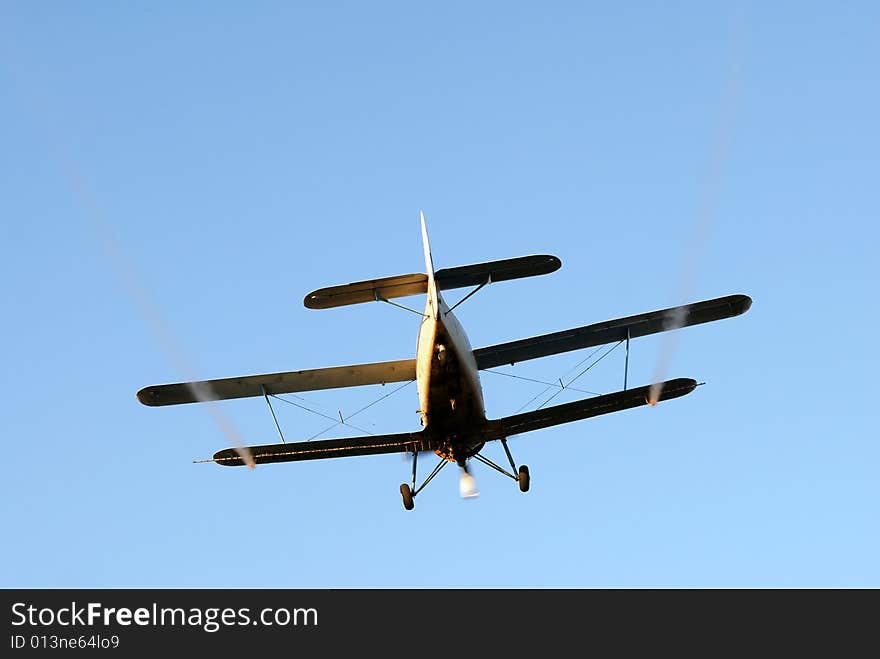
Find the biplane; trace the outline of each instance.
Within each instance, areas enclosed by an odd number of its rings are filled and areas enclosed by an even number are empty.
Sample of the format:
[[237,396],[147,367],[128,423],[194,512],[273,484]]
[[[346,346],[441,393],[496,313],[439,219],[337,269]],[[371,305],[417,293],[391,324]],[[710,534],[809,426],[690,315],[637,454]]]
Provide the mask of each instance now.
[[[426,272],[387,277],[319,289],[305,296],[304,305],[315,310],[376,301],[402,306],[393,299],[426,293],[427,297],[418,332],[416,357],[411,359],[152,386],[139,390],[137,399],[148,407],[263,396],[271,409],[269,396],[344,387],[417,381],[421,431],[290,443],[283,441],[277,444],[230,448],[219,451],[209,460],[225,467],[395,453],[412,455],[412,481],[399,487],[405,509],[413,510],[415,498],[446,464],[454,461],[461,469],[461,495],[467,497],[477,492],[468,466],[473,459],[515,480],[522,492],[530,490],[530,468],[515,463],[506,440],[511,436],[685,396],[698,386],[694,379],[681,378],[628,389],[624,372],[624,390],[495,419],[486,417],[480,375],[482,370],[615,342],[626,342],[628,368],[630,339],[741,315],[752,306],[747,295],[732,295],[475,349],[452,310],[490,283],[548,274],[561,268],[561,259],[550,255],[535,255],[443,269],[435,271],[423,212],[419,214]],[[509,464],[510,471],[481,454],[484,444],[499,440]],[[417,488],[418,456],[434,452],[441,460]],[[440,291],[473,287],[453,308],[448,306]]]

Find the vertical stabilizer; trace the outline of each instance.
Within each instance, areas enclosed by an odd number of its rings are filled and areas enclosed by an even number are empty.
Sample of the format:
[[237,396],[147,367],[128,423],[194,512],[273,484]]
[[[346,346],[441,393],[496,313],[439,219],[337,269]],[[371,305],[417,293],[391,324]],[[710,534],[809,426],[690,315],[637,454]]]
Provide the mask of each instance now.
[[439,298],[435,280],[433,263],[424,213],[420,211],[421,228],[426,271],[428,279],[427,293],[428,297],[428,306],[433,318],[437,318],[439,314]]

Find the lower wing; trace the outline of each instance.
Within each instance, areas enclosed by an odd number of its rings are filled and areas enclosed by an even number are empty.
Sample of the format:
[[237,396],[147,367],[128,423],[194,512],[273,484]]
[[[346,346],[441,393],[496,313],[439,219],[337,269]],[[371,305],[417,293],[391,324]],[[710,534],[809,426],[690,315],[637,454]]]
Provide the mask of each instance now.
[[[559,405],[489,421],[483,435],[486,441],[504,438],[512,435],[525,433],[553,426],[650,404],[649,399],[652,386],[650,385]],[[661,401],[680,397],[690,393],[696,388],[697,384],[693,379],[680,378],[660,383],[660,393],[657,400]]]
[[[258,464],[383,454],[421,451],[430,449],[425,440],[422,432],[417,432],[327,440],[277,444],[247,447],[254,461]],[[239,456],[239,449],[229,448],[215,453],[211,461],[226,466],[242,466],[246,463]]]
[[[434,450],[443,447],[443,437],[431,437],[426,430],[414,433],[406,433],[246,447],[256,464],[260,464],[394,453],[411,453]],[[515,435],[648,404],[650,385],[627,390],[494,420],[488,421],[480,432],[484,441],[496,440]],[[662,383],[662,393],[657,400],[667,400],[683,396],[693,391],[697,384],[694,380],[681,378]],[[210,461],[226,466],[242,466],[246,463],[240,458],[240,449],[229,448],[217,452]]]

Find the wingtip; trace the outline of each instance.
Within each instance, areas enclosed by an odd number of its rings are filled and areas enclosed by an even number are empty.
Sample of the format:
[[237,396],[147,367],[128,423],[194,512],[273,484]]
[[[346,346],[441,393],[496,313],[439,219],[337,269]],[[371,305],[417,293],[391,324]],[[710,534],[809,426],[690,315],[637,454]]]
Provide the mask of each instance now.
[[661,386],[657,400],[662,401],[681,397],[693,392],[699,385],[695,379],[691,378],[677,378],[661,383],[657,383]]
[[321,298],[317,291],[313,291],[305,295],[303,301],[304,307],[311,309],[317,309],[321,308],[320,304]]
[[249,460],[242,456],[240,449],[232,448],[228,448],[216,452],[208,462],[213,462],[222,466],[247,466],[253,469],[256,463],[253,457]]
[[753,300],[750,296],[744,294],[734,295],[734,307],[735,315],[741,315],[747,312],[751,308]]
[[146,406],[157,406],[158,404],[156,399],[157,397],[155,387],[149,386],[143,388],[137,392],[136,397],[140,403]]

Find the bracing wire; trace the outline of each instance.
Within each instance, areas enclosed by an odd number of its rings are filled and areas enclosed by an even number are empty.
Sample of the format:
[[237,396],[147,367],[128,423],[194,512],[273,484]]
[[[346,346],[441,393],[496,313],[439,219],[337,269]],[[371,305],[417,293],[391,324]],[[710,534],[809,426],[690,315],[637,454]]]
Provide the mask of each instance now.
[[[399,386],[375,400],[347,416],[346,419],[350,419],[363,412],[413,383],[416,380],[410,380]],[[329,426],[310,437],[305,441],[311,441],[340,425],[344,423],[343,421],[335,421],[334,425]]]
[[[545,385],[549,388],[554,387],[559,388],[563,387],[561,384],[548,382],[541,380],[530,378],[492,369],[483,369],[483,372],[485,372],[525,381]],[[564,388],[566,388],[579,393],[583,393],[595,396],[601,395],[600,393],[564,385]]]
[[349,415],[342,415],[341,411],[339,421],[334,417],[288,399],[276,394],[269,394],[269,396],[276,399],[299,408],[326,419],[335,421],[331,425],[305,440],[310,441],[340,425],[347,426],[369,435],[375,435],[375,433],[349,423],[349,420],[398,392],[414,382],[416,380],[410,380],[397,387]]
[[[515,413],[518,413],[529,407],[534,402],[542,397],[549,391],[554,388],[559,389],[535,409],[541,409],[562,392],[563,390],[568,389],[582,393],[588,393],[592,395],[602,395],[597,393],[571,387],[573,383],[607,356],[624,342],[620,341],[608,349],[567,383],[562,382],[564,377],[573,372],[603,349],[604,345],[597,348],[567,371],[563,378],[559,379],[559,384],[549,383],[537,380],[532,381],[542,384],[547,384],[546,388],[531,398],[523,405],[518,408]],[[524,378],[520,376],[513,376],[510,374],[504,374],[513,377],[518,377],[525,380],[530,380],[529,378]],[[503,373],[496,371],[491,371],[499,374]]]
[[562,391],[596,365],[620,346],[624,341],[619,341],[605,352],[593,362],[585,368],[566,385],[543,402],[537,409],[541,409],[562,392]]
[[567,387],[578,379],[583,375],[615,350],[625,342],[622,339],[609,349],[576,376],[565,386]]
[[[554,388],[562,385],[558,385],[550,383],[546,383],[548,386],[543,390],[534,396],[521,407],[517,409],[515,413],[518,413],[530,406],[534,401],[543,396],[549,391]],[[600,351],[603,346],[599,346],[571,368],[562,376],[563,378],[574,371]]]
[[[275,394],[269,394],[271,397],[304,410],[323,418],[335,421],[334,417],[328,415],[280,396]],[[346,420],[341,419],[334,424],[337,425],[342,424],[364,433],[371,435],[375,434],[370,431],[348,423]]]

